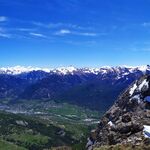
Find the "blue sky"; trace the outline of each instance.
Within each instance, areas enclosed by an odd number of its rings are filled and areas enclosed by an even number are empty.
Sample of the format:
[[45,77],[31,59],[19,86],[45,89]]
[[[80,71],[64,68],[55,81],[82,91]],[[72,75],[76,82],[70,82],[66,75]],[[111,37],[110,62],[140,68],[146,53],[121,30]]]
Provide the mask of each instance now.
[[149,64],[150,56],[150,0],[42,0],[0,0],[0,66],[12,66],[19,65],[30,66],[49,67],[68,66],[72,65],[78,67],[96,67],[110,65],[108,66],[129,65],[133,66]]

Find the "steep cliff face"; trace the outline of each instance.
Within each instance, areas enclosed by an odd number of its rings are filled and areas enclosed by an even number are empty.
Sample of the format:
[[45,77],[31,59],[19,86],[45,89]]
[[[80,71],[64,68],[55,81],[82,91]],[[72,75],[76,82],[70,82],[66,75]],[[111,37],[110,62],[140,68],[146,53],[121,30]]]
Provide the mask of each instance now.
[[[136,81],[127,89],[126,89],[124,93],[119,96],[117,100],[114,104],[105,114],[102,118],[96,130],[92,131],[91,136],[87,144],[87,149],[92,149],[92,147],[99,147],[105,145],[126,144],[132,144],[136,145],[145,144],[150,144],[150,76],[145,76],[140,79]],[[90,145],[95,145],[93,146]]]

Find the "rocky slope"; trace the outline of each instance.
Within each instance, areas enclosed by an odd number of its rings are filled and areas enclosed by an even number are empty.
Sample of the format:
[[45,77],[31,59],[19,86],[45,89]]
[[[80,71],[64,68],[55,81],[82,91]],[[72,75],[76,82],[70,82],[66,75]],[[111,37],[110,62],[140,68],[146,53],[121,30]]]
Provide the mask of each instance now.
[[107,145],[125,144],[138,145],[144,144],[145,145],[149,145],[150,143],[150,76],[145,76],[137,80],[127,89],[126,89],[124,93],[119,96],[117,101],[114,104],[105,114],[101,119],[100,123],[98,125],[97,129],[92,131],[91,136],[88,141],[87,145],[87,149],[92,149],[92,147],[99,147]]

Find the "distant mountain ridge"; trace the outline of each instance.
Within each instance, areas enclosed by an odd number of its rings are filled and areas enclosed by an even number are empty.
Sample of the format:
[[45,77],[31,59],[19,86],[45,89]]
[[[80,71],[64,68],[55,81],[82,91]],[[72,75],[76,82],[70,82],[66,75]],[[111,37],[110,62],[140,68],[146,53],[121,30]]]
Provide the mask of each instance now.
[[106,67],[96,68],[82,68],[68,67],[64,67],[53,69],[47,69],[27,67],[20,67],[20,66],[4,68],[0,68],[0,99],[6,99],[15,100],[23,99],[28,100],[32,99],[37,100],[35,99],[46,100],[54,100],[60,102],[64,101],[66,102],[93,109],[101,110],[102,111],[108,109],[112,104],[119,94],[126,88],[134,81],[142,76],[146,74],[150,74],[150,65],[138,67]]
[[66,67],[51,68],[47,68],[33,67],[29,66],[29,67],[20,66],[8,67],[1,67],[0,70],[0,74],[5,74],[16,75],[24,73],[28,73],[34,71],[41,71],[49,73],[56,73],[65,75],[68,74],[75,74],[80,72],[83,73],[103,74],[106,74],[110,72],[115,72],[119,74],[123,73],[121,74],[127,75],[129,73],[134,73],[135,71],[139,71],[143,72],[150,71],[150,66],[148,65],[144,65],[146,66],[138,66],[134,67],[130,66],[122,66],[112,67],[106,66],[98,68],[89,68],[91,67],[77,68],[72,66]]

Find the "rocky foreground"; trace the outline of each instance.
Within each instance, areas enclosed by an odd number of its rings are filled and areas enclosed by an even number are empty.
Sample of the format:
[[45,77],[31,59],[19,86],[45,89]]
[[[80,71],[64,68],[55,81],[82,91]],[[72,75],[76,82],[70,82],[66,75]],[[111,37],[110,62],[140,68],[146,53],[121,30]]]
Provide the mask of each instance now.
[[124,93],[120,95],[118,99],[115,103],[105,114],[98,125],[97,129],[92,131],[91,134],[90,138],[88,139],[87,148],[89,150],[93,149],[98,150],[102,149],[100,148],[107,149],[109,145],[110,146],[111,146],[113,150],[113,146],[110,145],[130,145],[131,149],[138,149],[138,147],[141,149],[147,149],[150,145],[150,76],[144,76],[138,80],[133,83],[128,89],[126,89]]

